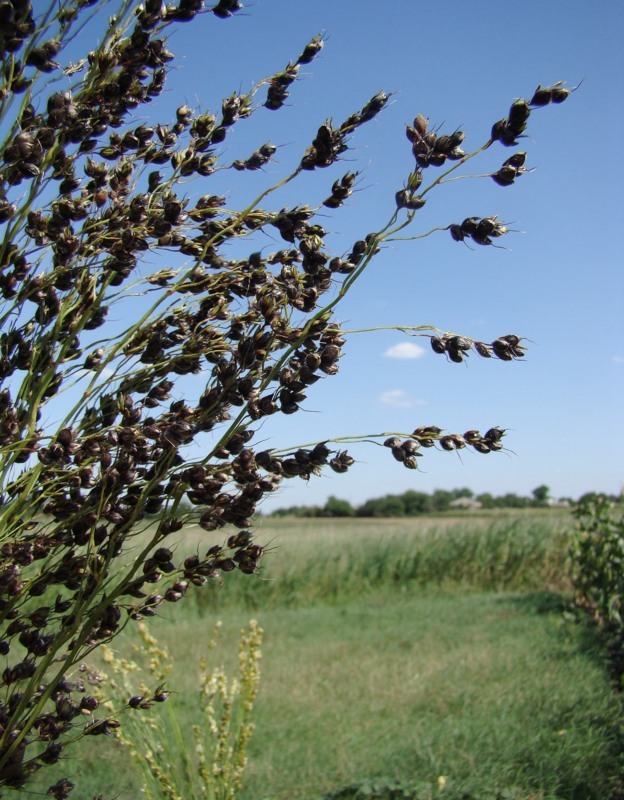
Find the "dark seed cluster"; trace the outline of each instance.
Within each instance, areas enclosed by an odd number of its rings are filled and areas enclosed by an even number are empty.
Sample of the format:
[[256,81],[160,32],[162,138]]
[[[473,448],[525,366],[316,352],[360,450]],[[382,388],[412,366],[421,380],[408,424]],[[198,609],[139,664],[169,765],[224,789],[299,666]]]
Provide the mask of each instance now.
[[509,334],[498,338],[489,344],[458,335],[432,336],[430,340],[432,349],[436,354],[445,354],[454,363],[462,363],[472,349],[479,355],[484,358],[489,358],[493,356],[505,361],[509,361],[524,357],[525,349],[521,344],[521,338],[514,334]]
[[353,187],[358,176],[358,173],[351,173],[347,172],[340,180],[336,180],[333,184],[331,194],[323,203],[324,206],[332,209],[340,207],[344,202],[353,192]]
[[325,168],[336,162],[347,149],[347,137],[363,124],[373,119],[384,108],[390,97],[386,92],[378,92],[365,105],[360,111],[349,116],[338,128],[334,127],[331,120],[327,120],[318,130],[315,138],[301,160],[301,168],[305,170],[313,170],[317,168]]
[[316,36],[308,43],[294,64],[289,62],[285,69],[271,78],[269,82],[266,99],[264,104],[267,109],[272,110],[279,110],[284,104],[288,96],[288,89],[298,76],[300,66],[311,62],[323,48],[323,40],[321,36]]
[[464,449],[467,445],[482,454],[503,450],[501,441],[505,433],[503,429],[496,427],[490,429],[482,436],[478,430],[470,430],[463,434],[446,434],[436,426],[417,427],[407,439],[392,435],[382,443],[390,449],[394,458],[409,469],[418,469],[416,459],[422,455],[419,449],[437,446],[447,452]]
[[518,177],[527,171],[525,166],[526,156],[526,152],[519,152],[505,160],[502,166],[496,172],[492,174],[492,178],[499,186],[508,186],[513,184]]
[[505,235],[509,231],[508,227],[495,216],[482,218],[476,217],[468,217],[460,224],[451,224],[448,229],[452,237],[455,241],[462,242],[469,238],[475,243],[484,246],[492,244],[492,239]]
[[566,100],[572,90],[566,88],[562,82],[558,82],[550,87],[546,87],[538,86],[530,102],[530,106],[539,107],[544,106],[550,103],[559,104]]
[[524,133],[532,108],[542,107],[551,103],[562,103],[572,91],[564,87],[563,83],[560,82],[551,87],[538,87],[531,100],[521,99],[516,100],[510,107],[507,117],[495,122],[491,132],[491,139],[499,142],[505,146],[514,146],[518,145],[518,140]]
[[425,205],[426,200],[417,194],[418,190],[422,184],[423,178],[423,174],[421,169],[418,168],[409,175],[406,187],[398,191],[395,196],[396,205],[398,209],[404,208],[413,211],[420,209]]
[[412,126],[408,125],[406,129],[407,138],[412,144],[412,151],[418,167],[424,169],[430,166],[441,167],[448,161],[459,161],[467,155],[461,146],[465,136],[464,132],[457,130],[449,135],[439,135],[435,132],[426,130],[430,121],[422,115],[418,115],[414,120]]

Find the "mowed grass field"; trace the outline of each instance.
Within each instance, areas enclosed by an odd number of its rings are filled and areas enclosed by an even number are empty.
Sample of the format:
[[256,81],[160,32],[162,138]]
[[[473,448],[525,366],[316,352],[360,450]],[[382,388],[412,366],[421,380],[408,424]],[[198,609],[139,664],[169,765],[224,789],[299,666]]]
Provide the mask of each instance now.
[[[256,729],[248,751],[249,760],[242,800],[317,800],[331,793],[353,799],[344,787],[364,781],[399,781],[414,792],[392,797],[541,800],[617,800],[624,763],[621,700],[611,689],[599,633],[566,611],[570,589],[565,555],[573,520],[567,513],[552,512],[393,520],[261,519],[257,539],[268,548],[260,575],[226,574],[221,585],[208,585],[167,612],[151,629],[174,657],[169,706],[188,729],[196,719],[198,661],[204,655],[234,672],[239,632],[253,616],[264,628],[261,688],[255,711]],[[76,759],[63,762],[63,769],[84,797],[139,798],[140,780],[126,753],[113,741],[86,739]],[[196,553],[215,543],[215,536],[190,527],[177,547]],[[216,619],[223,623],[218,650],[210,655],[206,648]],[[130,637],[124,635],[114,647],[128,653]]]

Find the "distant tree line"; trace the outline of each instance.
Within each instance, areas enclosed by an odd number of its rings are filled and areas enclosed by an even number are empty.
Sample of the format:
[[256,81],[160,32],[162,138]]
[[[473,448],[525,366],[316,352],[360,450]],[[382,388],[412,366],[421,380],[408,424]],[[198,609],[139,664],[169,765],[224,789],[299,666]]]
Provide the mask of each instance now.
[[[571,505],[577,502],[569,498],[563,498],[556,501],[551,499],[549,487],[543,485],[535,488],[530,497],[509,493],[497,496],[488,493],[474,494],[468,487],[450,490],[436,490],[431,494],[413,490],[409,490],[401,494],[389,494],[369,500],[358,506],[354,506],[347,500],[331,496],[323,506],[293,506],[276,509],[270,516],[323,517],[405,517],[470,508],[494,509],[501,508],[538,508],[553,505]],[[464,505],[454,503],[463,498],[474,503],[468,502]],[[610,496],[610,500],[617,503],[622,499],[617,496]],[[578,500],[580,501],[594,493],[588,493]]]
[[[543,485],[535,488],[530,497],[511,493],[495,496],[490,493],[476,494],[468,488],[458,488],[450,490],[437,489],[431,494],[419,491],[409,490],[401,494],[390,494],[368,500],[360,505],[353,505],[347,500],[330,496],[323,506],[309,505],[295,505],[274,510],[266,515],[276,517],[292,516],[300,517],[408,517],[441,512],[486,509],[512,509],[574,506],[599,498],[612,504],[623,504],[624,495],[587,492],[577,499],[569,498],[551,498],[549,487]],[[185,498],[180,505],[182,511],[190,515],[199,511]],[[455,504],[460,499],[468,501],[464,504]],[[159,517],[160,511],[152,516]],[[260,508],[258,515],[263,514]]]

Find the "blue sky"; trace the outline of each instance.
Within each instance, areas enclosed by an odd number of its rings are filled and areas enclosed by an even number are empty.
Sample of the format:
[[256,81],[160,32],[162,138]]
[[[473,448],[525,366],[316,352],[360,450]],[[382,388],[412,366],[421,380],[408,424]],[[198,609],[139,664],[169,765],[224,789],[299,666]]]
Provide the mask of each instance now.
[[[529,494],[534,487],[547,483],[553,495],[577,497],[588,490],[619,492],[624,484],[624,428],[621,411],[624,383],[623,181],[624,5],[620,2],[447,2],[439,6],[407,0],[390,4],[361,0],[257,0],[227,21],[208,15],[177,30],[169,45],[178,58],[164,94],[151,108],[159,121],[168,121],[181,103],[218,113],[222,98],[282,69],[316,33],[324,33],[325,49],[311,65],[303,67],[285,108],[278,112],[261,111],[235,129],[224,145],[228,160],[246,157],[267,139],[278,147],[275,160],[261,172],[235,176],[228,170],[188,187],[189,194],[225,193],[231,208],[239,207],[292,170],[326,117],[341,122],[380,89],[394,94],[384,112],[357,132],[342,164],[305,175],[269,201],[269,208],[322,202],[333,182],[347,171],[361,171],[356,190],[343,209],[328,211],[323,223],[336,256],[349,251],[354,241],[381,227],[394,210],[394,196],[415,164],[404,129],[420,113],[447,134],[459,128],[466,132],[465,148],[469,151],[486,142],[492,123],[505,116],[512,100],[559,81],[582,86],[561,105],[535,110],[529,121],[526,140],[515,150],[495,146],[469,165],[468,173],[492,173],[517,149],[528,151],[527,165],[535,169],[511,187],[501,189],[489,178],[451,182],[433,192],[410,230],[413,235],[472,216],[499,215],[515,232],[498,241],[507,249],[467,247],[452,240],[448,232],[385,246],[336,315],[346,329],[428,324],[486,341],[511,332],[528,338],[529,351],[523,363],[471,358],[458,365],[432,353],[427,339],[409,339],[393,330],[350,336],[338,375],[312,386],[302,413],[268,420],[256,437],[268,446],[283,447],[346,435],[410,430],[432,423],[452,433],[498,425],[509,430],[505,445],[513,452],[484,455],[427,450],[419,472],[402,469],[385,448],[365,444],[349,450],[358,462],[347,475],[328,474],[309,483],[292,480],[264,507],[322,503],[332,494],[357,503],[385,493],[466,486],[478,492]],[[278,239],[261,243],[268,251],[282,246]]]

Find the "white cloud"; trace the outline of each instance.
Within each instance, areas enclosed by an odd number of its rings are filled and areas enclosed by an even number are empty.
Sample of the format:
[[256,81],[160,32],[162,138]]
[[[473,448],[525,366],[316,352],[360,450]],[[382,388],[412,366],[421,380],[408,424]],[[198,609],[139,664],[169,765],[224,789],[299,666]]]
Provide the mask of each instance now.
[[424,348],[417,344],[410,342],[402,342],[392,346],[387,350],[385,351],[384,356],[397,359],[414,359],[422,357],[426,352]]
[[618,364],[624,364],[624,357],[620,356],[613,356],[613,361]]
[[424,400],[410,398],[406,391],[401,389],[396,389],[384,392],[379,396],[379,401],[384,405],[396,408],[410,408],[415,406],[424,405]]

